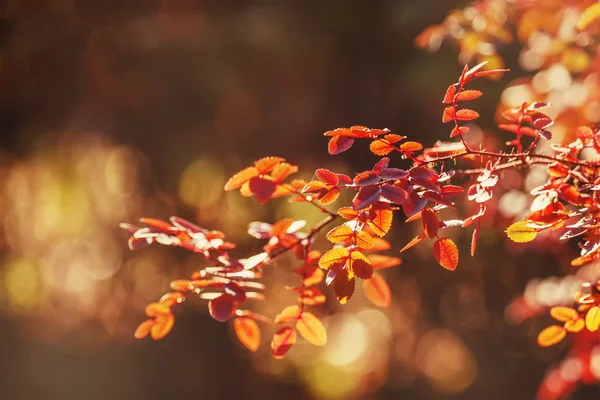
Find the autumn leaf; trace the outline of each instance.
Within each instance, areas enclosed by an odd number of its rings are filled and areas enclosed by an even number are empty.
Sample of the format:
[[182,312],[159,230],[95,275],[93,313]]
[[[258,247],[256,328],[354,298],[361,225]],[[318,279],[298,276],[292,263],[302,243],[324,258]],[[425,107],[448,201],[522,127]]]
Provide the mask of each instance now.
[[467,109],[457,110],[455,117],[458,120],[464,121],[468,121],[476,119],[479,117],[479,113],[473,110]]
[[600,307],[596,306],[590,308],[587,313],[586,315],[585,322],[586,326],[589,331],[594,332],[598,330],[600,326]]
[[156,317],[150,331],[151,336],[154,340],[158,340],[162,338],[168,334],[171,330],[174,324],[174,316],[171,314],[162,316]]
[[301,308],[297,305],[291,305],[293,306],[288,306],[281,311],[275,318],[275,323],[284,323],[293,322],[299,319]]
[[480,91],[476,90],[464,90],[457,95],[456,101],[462,101],[473,100],[478,98],[482,96],[484,94]]
[[394,267],[401,264],[402,260],[399,258],[386,255],[373,254],[367,256],[371,265],[374,270],[376,270]]
[[506,231],[508,237],[515,242],[520,243],[524,243],[532,241],[536,236],[536,230],[528,225],[531,224],[527,221],[518,221],[509,226]]
[[354,237],[354,241],[356,246],[362,249],[369,249],[373,247],[374,245],[375,240],[368,232],[364,231],[359,231],[355,233]]
[[271,347],[274,358],[279,359],[284,358],[287,353],[296,341],[297,337],[295,328],[289,327],[283,327],[276,332],[271,342]]
[[579,313],[575,310],[569,307],[557,306],[550,309],[550,315],[555,319],[561,322],[565,322],[571,320],[577,319],[579,317]]
[[386,203],[379,202],[372,206],[370,213],[371,217],[367,222],[369,226],[373,231],[377,235],[381,237],[385,236],[390,229],[392,224],[393,218],[393,212],[390,205]]
[[303,312],[296,324],[296,328],[301,335],[305,339],[310,343],[317,346],[324,346],[327,341],[327,333],[321,321],[313,314],[309,312]]
[[565,338],[566,334],[566,330],[562,326],[556,325],[551,325],[543,330],[539,333],[537,341],[539,346],[544,347],[548,347],[553,345],[559,342]]
[[251,351],[254,352],[258,349],[260,344],[261,334],[260,329],[257,323],[253,320],[249,318],[245,317],[239,317],[234,320],[233,324],[235,333],[237,337],[243,345]]
[[355,286],[355,280],[354,276],[350,276],[346,269],[341,269],[336,275],[333,281],[334,293],[340,304],[346,304],[350,297],[353,295]]
[[444,98],[442,102],[444,104],[452,104],[454,101],[454,97],[456,93],[457,89],[455,85],[453,84],[448,87],[448,88],[445,94]]
[[585,30],[589,25],[600,18],[600,3],[596,2],[585,9],[583,13],[580,16],[577,22],[577,29],[581,30]]
[[368,279],[372,276],[373,270],[371,266],[369,261],[365,255],[360,252],[355,250],[350,254],[350,258],[348,260],[348,267],[353,274],[362,279]]
[[385,279],[380,274],[374,273],[370,279],[365,281],[363,285],[363,289],[366,296],[373,304],[379,307],[386,308],[390,306],[391,300],[391,291]]
[[335,248],[330,250],[322,255],[318,263],[320,268],[327,270],[336,266],[344,265],[349,256],[349,251],[345,248],[341,247],[339,248]]
[[345,225],[340,226],[336,227],[331,230],[327,233],[326,238],[333,243],[343,243],[350,240],[353,235],[353,231],[349,226]]
[[427,207],[422,210],[421,215],[422,223],[424,230],[425,234],[430,238],[436,238],[439,227],[439,222],[435,213],[431,208]]
[[224,187],[224,190],[227,191],[233,190],[239,188],[246,182],[255,177],[259,175],[258,169],[253,166],[244,169],[237,173],[232,177],[228,180]]
[[226,322],[233,314],[235,312],[236,306],[231,296],[223,294],[213,299],[209,303],[209,312],[212,317],[216,320],[220,322]]
[[434,256],[440,265],[445,268],[449,270],[455,270],[457,266],[459,257],[458,250],[454,242],[450,238],[443,237],[434,242],[433,250]]
[[138,339],[142,339],[148,336],[152,327],[154,323],[155,322],[151,319],[146,319],[148,320],[143,321],[137,328],[134,333],[134,337]]
[[277,184],[271,180],[266,179],[258,177],[253,177],[249,182],[250,191],[254,194],[258,202],[262,204],[270,200],[275,191],[277,187]]
[[373,154],[380,156],[384,156],[388,154],[396,148],[386,140],[384,139],[377,139],[373,141],[372,141],[370,145],[370,150],[371,150]]
[[281,157],[272,156],[268,156],[260,159],[254,162],[254,166],[258,169],[259,174],[264,174],[269,172],[274,169],[276,165],[285,161],[285,159]]
[[351,148],[354,142],[353,138],[342,136],[335,136],[330,139],[328,146],[328,152],[332,155],[336,155],[341,153]]

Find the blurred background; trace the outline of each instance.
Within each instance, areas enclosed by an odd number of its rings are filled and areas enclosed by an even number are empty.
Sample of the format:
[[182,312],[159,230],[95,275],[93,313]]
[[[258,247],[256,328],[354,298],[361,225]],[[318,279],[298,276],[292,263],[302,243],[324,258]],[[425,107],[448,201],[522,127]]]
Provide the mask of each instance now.
[[[323,131],[356,124],[389,129],[430,146],[448,134],[441,122],[441,97],[462,70],[452,47],[431,56],[415,47],[413,39],[429,25],[440,23],[452,8],[466,4],[455,0],[358,1],[104,0],[1,0],[0,5],[0,339],[0,398],[45,400],[219,398],[262,399],[348,399],[532,399],[547,367],[565,353],[566,346],[540,350],[536,343],[537,333],[551,321],[546,317],[512,325],[504,318],[506,306],[531,285],[530,279],[563,274],[576,249],[554,253],[541,243],[539,251],[508,246],[499,230],[485,229],[475,259],[467,256],[469,237],[454,233],[463,254],[458,270],[451,274],[437,266],[426,243],[404,254],[401,266],[383,272],[395,295],[390,309],[373,309],[360,290],[344,308],[333,299],[315,311],[329,328],[329,343],[323,350],[300,342],[283,362],[271,359],[267,334],[258,353],[249,353],[236,341],[230,325],[214,322],[200,300],[179,308],[174,331],[159,342],[134,340],[133,331],[144,318],[144,306],[168,291],[168,282],[197,270],[203,260],[180,249],[153,246],[132,254],[127,248],[127,233],[117,228],[119,222],[134,222],[144,215],[163,219],[176,214],[211,229],[220,229],[239,245],[239,256],[257,253],[263,244],[245,234],[249,221],[271,221],[288,216],[314,223],[321,217],[310,207],[278,199],[265,206],[222,189],[228,177],[261,156],[278,155],[301,167],[298,176],[309,180],[317,167],[351,174],[371,167],[376,160],[361,143],[339,157],[328,156]],[[508,45],[503,54],[513,74],[499,82],[480,82],[486,96],[476,103],[484,121],[492,121],[503,86],[520,74],[517,47]],[[262,309],[272,316],[295,298],[279,288],[290,283],[292,259],[283,259],[267,272],[267,282],[276,283]],[[526,204],[516,190],[487,225],[505,226]],[[394,256],[414,236],[413,227],[397,220],[390,236]],[[544,289],[567,292],[576,283],[549,279]],[[578,390],[572,398],[592,398],[600,393],[596,386]],[[507,193],[521,185],[518,174],[506,189]]]

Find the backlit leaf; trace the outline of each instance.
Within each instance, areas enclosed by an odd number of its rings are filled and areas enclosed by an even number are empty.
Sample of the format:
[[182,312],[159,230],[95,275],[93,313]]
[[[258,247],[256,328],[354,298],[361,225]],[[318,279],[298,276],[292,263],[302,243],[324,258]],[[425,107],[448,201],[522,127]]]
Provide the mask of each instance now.
[[275,182],[281,183],[290,175],[298,171],[298,166],[283,162],[276,165],[272,171],[271,175]]
[[482,96],[484,94],[480,91],[476,90],[464,90],[458,94],[456,101],[463,101],[476,99]]
[[257,323],[253,320],[249,318],[245,317],[239,317],[234,320],[233,324],[235,333],[237,337],[243,345],[251,351],[254,352],[259,348],[261,337],[261,332],[259,327]]
[[310,343],[317,346],[324,346],[327,341],[327,333],[321,321],[313,314],[309,312],[303,312],[300,318],[296,324],[296,328],[301,335],[305,339]]
[[453,84],[449,86],[446,92],[442,103],[445,104],[452,104],[454,100],[454,97],[456,93],[457,89],[455,85]]
[[455,270],[458,264],[458,257],[459,259],[458,249],[455,244],[451,239],[444,237],[434,242],[433,250],[434,256],[440,265],[445,268],[449,270]]
[[392,224],[393,218],[393,212],[390,205],[386,203],[379,202],[373,206],[370,212],[370,218],[367,222],[369,226],[373,231],[377,235],[381,237],[385,236],[390,229]]
[[154,323],[151,328],[150,332],[151,336],[154,340],[158,340],[162,338],[168,334],[171,330],[174,325],[175,320],[173,314],[162,316],[155,318]]
[[274,358],[279,359],[284,358],[287,353],[296,341],[297,337],[295,328],[289,327],[283,327],[276,332],[271,342],[271,347]]
[[376,306],[386,308],[390,306],[391,300],[391,291],[385,279],[380,274],[374,273],[372,277],[364,282],[363,287],[364,292],[367,298]]
[[340,226],[336,227],[331,230],[327,233],[326,238],[333,243],[343,243],[350,240],[353,236],[353,230],[349,226],[345,225]]
[[154,302],[147,305],[145,311],[146,315],[151,318],[166,315],[171,313],[170,309],[167,305]]
[[577,28],[580,30],[584,30],[592,23],[600,18],[600,3],[596,2],[585,9],[583,13],[580,16],[577,22]]
[[142,339],[148,336],[150,332],[152,325],[153,327],[154,321],[151,319],[147,319],[140,324],[135,331],[134,336],[134,337],[138,339]]
[[338,209],[338,213],[342,218],[347,219],[353,219],[357,217],[358,216],[358,212],[352,208],[350,207],[342,207]]
[[519,243],[525,243],[533,240],[536,236],[536,230],[528,225],[531,224],[527,221],[518,221],[509,226],[506,231],[508,237],[513,241]]
[[259,174],[264,174],[271,171],[278,164],[285,161],[285,159],[281,157],[267,156],[269,157],[264,157],[254,162],[254,166],[258,169]]
[[224,190],[227,191],[233,190],[241,187],[244,183],[248,181],[252,178],[258,176],[259,173],[257,168],[253,166],[246,168],[239,172],[229,179],[225,185]]
[[409,142],[405,142],[400,146],[400,150],[404,153],[408,153],[418,151],[422,149],[423,147],[421,143],[416,142],[412,141],[407,141]]
[[300,316],[301,311],[299,305],[291,305],[293,306],[288,306],[281,311],[275,318],[275,323],[285,323],[297,321]]
[[566,330],[562,326],[556,325],[551,325],[540,332],[537,339],[539,346],[544,347],[548,347],[553,345],[559,342],[565,338],[566,334]]
[[550,315],[555,319],[561,322],[565,322],[569,320],[573,320],[579,318],[579,313],[575,309],[568,307],[560,306],[556,306],[558,307],[553,307],[550,311]]
[[380,156],[384,156],[388,154],[394,150],[396,148],[391,144],[387,141],[387,140],[379,138],[371,142],[370,146],[369,146],[371,151],[376,155]]
[[402,252],[403,252],[409,249],[417,244],[425,238],[426,236],[425,232],[422,232],[414,238],[399,251]]
[[348,249],[341,247],[330,250],[322,255],[318,263],[320,268],[327,270],[334,267],[344,265],[349,256]]
[[569,332],[576,333],[582,331],[585,327],[585,320],[581,318],[578,319],[573,320],[569,320],[564,323],[564,328]]
[[336,187],[334,187],[329,190],[319,197],[319,201],[324,205],[327,205],[333,203],[338,198],[340,194],[340,190]]
[[424,229],[425,234],[430,238],[436,238],[439,227],[439,222],[435,213],[431,208],[427,207],[422,210],[421,215],[422,224]]
[[383,190],[379,187],[374,185],[364,187],[357,193],[353,200],[353,206],[355,210],[360,210],[365,208],[369,206],[378,200]]
[[459,120],[464,121],[468,121],[473,120],[479,117],[479,113],[473,110],[467,109],[461,109],[456,112],[456,119]]
[[369,249],[373,247],[374,245],[375,240],[374,239],[368,232],[364,231],[358,231],[355,235],[355,242],[356,246],[362,249]]
[[321,181],[326,184],[331,185],[337,185],[339,181],[339,177],[333,172],[326,169],[317,169],[315,172],[316,177]]
[[454,120],[455,113],[454,108],[453,106],[449,106],[444,109],[442,120],[443,123],[449,122]]
[[593,332],[598,330],[600,326],[600,307],[596,306],[593,306],[593,307],[589,309],[586,315],[585,323],[588,330]]
[[367,256],[370,262],[373,269],[376,270],[382,269],[389,268],[399,265],[403,261],[399,258],[385,255],[373,254]]

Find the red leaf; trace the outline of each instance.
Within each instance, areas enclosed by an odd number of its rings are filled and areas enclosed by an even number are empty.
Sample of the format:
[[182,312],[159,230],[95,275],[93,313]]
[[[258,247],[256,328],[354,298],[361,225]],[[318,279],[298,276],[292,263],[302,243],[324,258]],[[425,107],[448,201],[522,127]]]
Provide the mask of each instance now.
[[423,209],[421,213],[422,223],[424,230],[425,234],[430,238],[436,238],[439,227],[439,222],[435,213],[432,209],[427,207]]
[[[487,61],[484,61],[463,73],[461,77],[461,83],[465,84],[466,83],[475,78],[475,74],[482,68],[487,64]],[[465,64],[465,68],[468,68],[467,64],[466,66]]]
[[454,102],[454,98],[457,89],[455,85],[453,84],[454,85],[450,85],[447,90],[442,103],[445,104],[451,104]]
[[463,135],[467,133],[469,130],[469,128],[467,127],[461,127],[455,126],[451,132],[450,136],[451,138],[459,135]]
[[373,269],[371,266],[369,261],[365,255],[358,251],[353,251],[350,256],[348,260],[348,267],[353,274],[362,279],[370,279],[373,273]]
[[387,184],[382,187],[381,197],[391,202],[399,205],[406,204],[410,201],[410,197],[408,192],[404,189],[398,186],[391,184]]
[[297,337],[295,329],[291,327],[284,327],[279,330],[274,335],[271,343],[271,347],[273,354],[274,358],[279,359],[284,358],[286,354],[295,343]]
[[443,123],[449,122],[454,120],[455,113],[454,108],[453,106],[449,106],[444,109],[442,120]]
[[476,90],[466,90],[461,92],[460,92],[457,97],[456,101],[462,101],[473,100],[478,98],[482,96],[484,94],[480,91]]
[[456,115],[456,119],[458,120],[467,121],[473,120],[479,117],[479,113],[473,110],[467,109],[462,109],[457,111]]
[[367,298],[375,305],[379,307],[386,308],[390,306],[391,300],[391,291],[385,279],[379,274],[375,273],[370,279],[364,282],[363,287],[364,292]]
[[340,304],[346,304],[348,300],[354,292],[355,284],[355,280],[354,276],[350,277],[348,271],[345,269],[341,269],[336,275],[333,281],[334,288],[334,292]]
[[224,187],[224,191],[228,191],[239,188],[246,182],[250,180],[250,179],[259,175],[259,172],[257,168],[253,166],[244,169],[237,173],[232,177],[228,180]]
[[329,142],[328,146],[328,150],[329,154],[336,155],[341,153],[351,148],[354,142],[353,138],[342,136],[334,136]]
[[353,206],[355,210],[360,210],[365,208],[369,206],[378,200],[383,190],[380,187],[372,185],[361,188],[354,198],[353,201]]
[[321,181],[326,184],[335,186],[338,184],[339,180],[338,175],[333,172],[326,169],[317,169],[315,172],[316,177]]
[[230,295],[223,294],[209,302],[209,311],[211,316],[216,320],[220,322],[225,322],[232,316],[235,311],[236,307],[235,303]]
[[271,173],[271,175],[275,182],[280,183],[284,181],[288,176],[298,171],[298,167],[294,165],[288,163],[282,162],[284,163],[277,164]]
[[338,198],[340,194],[340,190],[336,187],[334,187],[320,195],[318,199],[323,205],[327,205],[333,203]]
[[449,270],[455,270],[457,266],[458,262],[458,256],[459,256],[457,247],[451,239],[445,237],[438,240],[434,243],[433,250],[434,256],[440,265],[445,268]]
[[393,151],[396,148],[386,140],[384,139],[377,139],[373,141],[372,141],[370,145],[370,149],[375,155],[382,156],[386,155]]
[[268,201],[271,197],[277,188],[277,184],[273,181],[258,177],[254,177],[249,181],[250,187],[250,191],[255,195],[258,202],[262,204]]

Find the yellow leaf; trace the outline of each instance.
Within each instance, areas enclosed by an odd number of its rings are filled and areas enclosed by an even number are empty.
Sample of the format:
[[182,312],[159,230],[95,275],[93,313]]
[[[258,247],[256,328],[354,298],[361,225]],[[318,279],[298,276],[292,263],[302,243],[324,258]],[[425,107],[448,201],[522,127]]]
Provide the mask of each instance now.
[[566,330],[562,326],[556,325],[551,325],[539,333],[538,338],[538,344],[542,347],[548,347],[553,345],[561,341],[566,335]]
[[527,221],[519,221],[514,223],[507,228],[506,232],[509,238],[515,242],[520,243],[524,243],[532,241],[536,236],[536,230],[528,225],[531,224]]
[[335,266],[345,263],[349,256],[349,251],[345,248],[335,248],[323,254],[318,263],[320,268],[327,270]]
[[588,7],[582,14],[581,14],[577,23],[577,28],[580,30],[585,30],[589,25],[600,17],[600,1]]
[[600,307],[596,306],[593,307],[588,310],[585,321],[587,329],[593,332],[598,330],[600,326]]
[[566,322],[570,320],[574,320],[579,317],[579,313],[574,309],[567,307],[559,306],[557,307],[553,307],[550,311],[551,316],[555,319],[561,322]]
[[327,333],[321,321],[313,314],[309,312],[303,312],[301,316],[296,325],[296,328],[301,335],[310,343],[317,346],[324,346],[327,341]]

